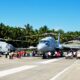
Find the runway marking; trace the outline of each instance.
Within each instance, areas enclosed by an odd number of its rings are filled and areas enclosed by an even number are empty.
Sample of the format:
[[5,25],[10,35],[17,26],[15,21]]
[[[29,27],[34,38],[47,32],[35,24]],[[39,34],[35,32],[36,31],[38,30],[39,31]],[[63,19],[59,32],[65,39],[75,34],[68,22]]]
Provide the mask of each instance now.
[[2,77],[15,73],[25,70],[31,69],[37,67],[36,65],[27,65],[23,66],[15,68],[2,71],[0,71],[0,77]]
[[67,71],[73,67],[74,63],[78,62],[76,60],[73,64],[66,68],[62,71],[57,74],[57,75],[50,79],[51,80],[59,80],[57,78],[61,76],[63,73]]
[[[2,71],[0,71],[0,77],[2,77],[12,74],[25,70],[31,69],[39,66],[37,65],[27,65],[19,67],[6,70]],[[37,62],[40,64],[45,64],[57,61],[61,60],[62,58],[58,59],[53,59],[41,62]]]
[[41,62],[37,62],[40,64],[46,64],[57,61],[64,59],[62,58],[58,59],[53,59]]

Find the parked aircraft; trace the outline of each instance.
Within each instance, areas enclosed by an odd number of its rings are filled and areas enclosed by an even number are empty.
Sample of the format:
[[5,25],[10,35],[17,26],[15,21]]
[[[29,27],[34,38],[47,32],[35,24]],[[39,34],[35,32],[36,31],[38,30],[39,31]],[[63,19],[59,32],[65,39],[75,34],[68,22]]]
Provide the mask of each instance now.
[[15,47],[12,45],[3,41],[0,41],[0,53],[5,54],[5,52],[9,52],[15,50]]
[[[47,53],[50,52],[51,52],[51,56],[50,54],[51,57],[54,56],[54,53],[57,49],[59,52],[59,49],[62,49],[62,45],[60,43],[60,32],[58,36],[58,41],[55,40],[54,37],[48,36],[50,37],[46,37],[40,40],[38,45],[37,46],[38,51],[41,51],[43,53],[43,57],[47,58],[46,57]],[[63,54],[59,55],[62,56],[62,55]],[[53,55],[52,56],[52,54],[53,54]]]
[[62,53],[61,51],[64,50],[72,50],[70,49],[75,50],[76,50],[80,49],[80,46],[75,47],[77,46],[73,46],[73,47],[60,44],[60,32],[58,35],[58,39],[57,42],[54,38],[54,37],[49,36],[51,37],[46,37],[40,40],[38,45],[37,46],[38,51],[41,51],[43,53],[43,57],[45,57],[45,59],[48,52],[54,53],[49,56],[53,57],[55,53],[53,52],[57,51],[60,51],[61,52],[59,55],[60,56],[64,55]]
[[37,44],[37,49],[40,51],[44,52],[49,51],[53,51],[57,48],[62,48],[61,44],[60,43],[60,33],[58,36],[58,41],[55,40],[54,37],[49,36],[51,37],[46,37],[40,40],[38,46]]
[[5,54],[5,52],[15,51],[16,49],[13,45],[6,42],[7,41],[22,41],[20,40],[13,40],[0,38],[0,53]]

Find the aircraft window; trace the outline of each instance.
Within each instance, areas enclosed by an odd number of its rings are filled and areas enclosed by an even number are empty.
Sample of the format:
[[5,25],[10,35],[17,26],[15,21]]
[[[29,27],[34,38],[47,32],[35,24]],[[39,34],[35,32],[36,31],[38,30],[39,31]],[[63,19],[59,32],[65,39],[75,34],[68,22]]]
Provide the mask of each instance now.
[[46,45],[49,46],[49,43],[47,41]]
[[45,43],[48,47],[50,45],[49,41],[40,41],[40,43]]
[[41,43],[45,43],[49,41],[42,40],[42,41],[39,42]]

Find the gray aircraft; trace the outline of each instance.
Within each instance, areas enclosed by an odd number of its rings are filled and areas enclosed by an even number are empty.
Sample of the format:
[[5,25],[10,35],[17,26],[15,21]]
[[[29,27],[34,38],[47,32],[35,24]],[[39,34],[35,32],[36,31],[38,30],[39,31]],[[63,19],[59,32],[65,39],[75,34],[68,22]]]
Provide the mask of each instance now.
[[58,40],[57,41],[53,38],[55,37],[46,37],[40,40],[38,46],[37,44],[37,49],[40,51],[44,52],[49,51],[53,51],[57,48],[60,48],[61,50],[62,47],[60,43],[60,33],[58,36]]
[[[60,51],[58,50],[63,51],[61,50],[65,51],[64,50],[66,51],[71,50],[76,50],[80,49],[80,46],[75,47],[77,46],[70,47],[72,46],[68,46],[61,44],[60,43],[60,32],[58,35],[58,40],[57,41],[53,38],[55,37],[46,37],[40,40],[38,45],[37,46],[37,50],[42,52],[43,54],[43,58],[45,56],[46,57],[47,52],[49,52],[53,53],[52,55],[51,53],[51,58],[54,54],[54,53],[56,50]],[[59,55],[62,56],[62,55],[63,54]]]
[[12,45],[3,41],[0,41],[0,53],[5,54],[5,52],[9,52],[15,50],[15,47]]

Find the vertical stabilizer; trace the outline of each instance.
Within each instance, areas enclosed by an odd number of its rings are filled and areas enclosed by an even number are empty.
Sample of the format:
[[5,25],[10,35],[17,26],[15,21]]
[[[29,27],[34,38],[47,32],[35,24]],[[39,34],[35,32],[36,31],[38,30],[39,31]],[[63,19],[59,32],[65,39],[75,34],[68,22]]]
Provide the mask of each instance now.
[[60,43],[60,32],[58,35],[58,42],[57,40],[58,48],[60,48],[61,50],[62,46]]
[[58,46],[60,43],[60,32],[58,35]]

